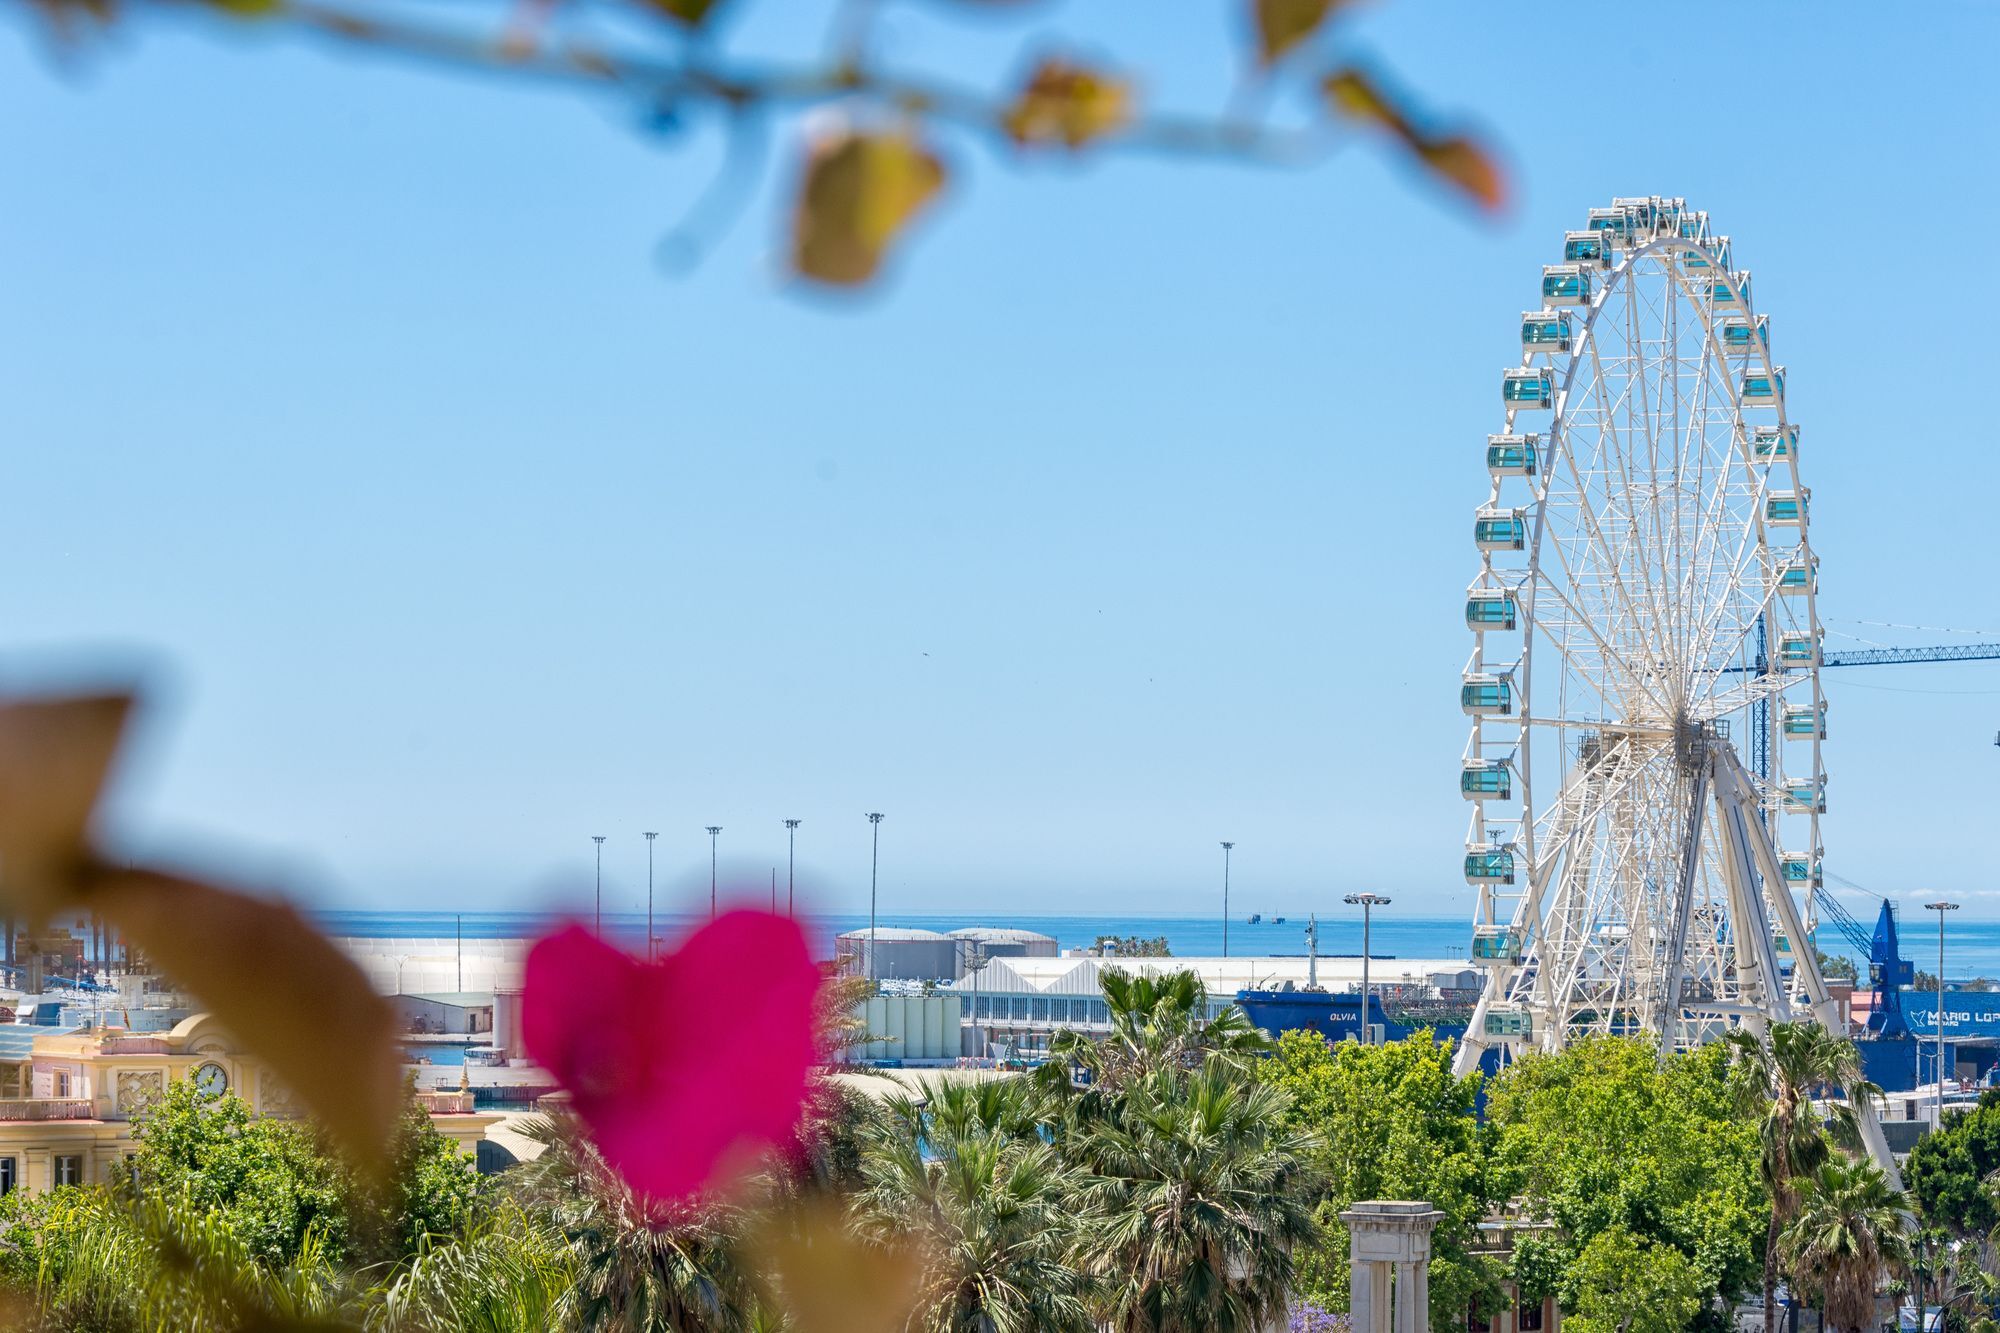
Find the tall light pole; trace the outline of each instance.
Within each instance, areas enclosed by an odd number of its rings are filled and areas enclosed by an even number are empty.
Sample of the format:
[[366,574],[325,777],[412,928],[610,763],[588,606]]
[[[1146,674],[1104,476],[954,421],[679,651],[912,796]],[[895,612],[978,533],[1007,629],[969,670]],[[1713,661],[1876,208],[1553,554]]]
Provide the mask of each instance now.
[[645,957],[650,961],[654,958],[654,846],[658,834],[657,830],[643,833],[647,843],[648,869],[647,892],[646,941]]
[[880,812],[871,812],[866,815],[872,827],[871,868],[870,932],[869,941],[869,966],[871,983],[879,984],[879,970],[877,958],[877,890],[879,863],[879,824],[885,816]]
[[1372,908],[1377,905],[1389,905],[1391,898],[1373,893],[1366,892],[1346,895],[1344,901],[1350,905],[1361,905],[1364,911],[1364,937],[1362,959],[1361,1033],[1363,1045],[1372,1044],[1371,1004],[1372,994],[1370,984],[1369,962],[1371,946]]
[[784,824],[788,832],[788,866],[787,917],[795,917],[795,846],[796,830],[802,821],[798,819],[784,819]]
[[704,826],[711,839],[711,920],[716,917],[718,908],[716,867],[717,863],[717,839],[722,826]]
[[605,835],[591,835],[596,846],[596,891],[595,924],[596,933],[602,936],[602,847],[606,839]]
[[1220,844],[1225,853],[1225,873],[1223,889],[1222,932],[1222,955],[1226,958],[1229,954],[1228,934],[1229,930],[1230,859],[1235,842],[1223,840]]
[[1937,989],[1936,995],[1937,1095],[1933,1118],[1934,1128],[1941,1127],[1942,1101],[1944,1090],[1944,962],[1946,913],[1958,909],[1959,904],[1940,900],[1923,905],[1926,910],[1937,911],[1939,923]]

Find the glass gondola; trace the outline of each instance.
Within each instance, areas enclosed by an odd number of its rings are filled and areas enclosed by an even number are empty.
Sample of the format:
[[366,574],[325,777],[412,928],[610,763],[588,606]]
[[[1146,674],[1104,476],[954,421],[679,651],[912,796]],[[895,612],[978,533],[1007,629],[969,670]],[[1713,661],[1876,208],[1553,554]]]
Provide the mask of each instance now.
[[1522,943],[1511,927],[1495,925],[1475,925],[1470,957],[1476,963],[1519,963],[1525,958]]
[[1807,559],[1802,556],[1794,556],[1779,570],[1778,587],[1781,594],[1795,597],[1816,591],[1816,576],[1817,558]]
[[1564,247],[1564,261],[1571,264],[1592,264],[1607,268],[1611,262],[1611,247],[1600,232],[1566,232]]
[[1780,526],[1802,526],[1808,515],[1810,491],[1805,490],[1798,493],[1777,493],[1766,497],[1765,516],[1767,523]]
[[1760,349],[1768,355],[1770,345],[1768,316],[1759,315],[1753,321],[1743,316],[1732,316],[1723,321],[1720,331],[1721,342],[1728,353],[1749,353]]
[[1492,630],[1513,630],[1518,627],[1519,605],[1512,590],[1480,588],[1469,591],[1465,608],[1465,618],[1467,627],[1477,632]]
[[1782,735],[1788,738],[1825,740],[1827,736],[1825,702],[1817,704],[1787,706],[1782,710],[1780,728]]
[[1682,264],[1685,269],[1698,272],[1707,270],[1711,268],[1709,255],[1713,255],[1715,268],[1722,272],[1728,272],[1732,265],[1732,250],[1728,236],[1713,239],[1706,252],[1698,250],[1683,252]]
[[1787,427],[1763,426],[1755,428],[1753,436],[1753,456],[1756,461],[1766,461],[1797,456],[1798,426],[1792,425]]
[[1741,394],[1745,406],[1775,406],[1782,400],[1784,393],[1784,370],[1781,366],[1768,372],[1760,371],[1746,372],[1742,379]]
[[1691,212],[1683,210],[1678,218],[1678,233],[1681,239],[1698,243],[1705,243],[1708,239],[1708,216],[1705,211]]
[[1512,799],[1511,784],[1512,771],[1506,760],[1466,760],[1462,766],[1461,781],[1461,794],[1466,799],[1476,801],[1497,800],[1504,801]]
[[1624,210],[1615,207],[1605,208],[1593,208],[1588,211],[1587,230],[1605,234],[1614,244],[1621,245],[1628,243],[1631,233],[1631,219]]
[[1589,268],[1579,264],[1545,265],[1540,293],[1546,306],[1584,306],[1590,303],[1593,291],[1593,279]]
[[1521,551],[1526,549],[1526,523],[1524,512],[1520,510],[1483,507],[1477,511],[1475,521],[1475,545],[1482,551]]
[[1827,810],[1825,777],[1789,781],[1782,788],[1782,805],[1785,810],[1797,813],[1815,813],[1824,814]]
[[1465,714],[1473,716],[1513,716],[1513,699],[1510,679],[1503,676],[1483,673],[1467,673],[1463,679],[1461,687],[1461,708]]
[[1512,885],[1515,881],[1515,863],[1512,851],[1506,848],[1479,847],[1468,850],[1464,864],[1465,879],[1473,885],[1483,884]]
[[1498,1038],[1524,1038],[1532,1036],[1532,1024],[1530,1011],[1517,1006],[1491,1007],[1484,1017],[1484,1031],[1486,1036]]
[[1506,371],[1503,380],[1503,401],[1507,407],[1518,409],[1549,409],[1553,407],[1554,381],[1552,372],[1546,368],[1514,368]]
[[1780,666],[1803,668],[1821,665],[1821,634],[1816,631],[1812,633],[1789,633],[1781,636],[1778,643],[1777,661]]
[[1750,275],[1746,272],[1733,272],[1726,278],[1716,278],[1710,283],[1709,294],[1712,302],[1719,307],[1739,309],[1747,309],[1750,298]]
[[1515,476],[1534,476],[1539,472],[1541,437],[1537,434],[1497,434],[1488,436],[1487,455],[1487,468],[1494,477]]
[[1634,240],[1649,239],[1660,227],[1663,201],[1653,197],[1614,198],[1613,207],[1625,213],[1628,219],[1629,230]]
[[1824,887],[1822,862],[1819,857],[1781,851],[1779,855],[1780,870],[1788,886],[1818,889]]
[[1569,353],[1573,348],[1573,322],[1569,312],[1544,310],[1524,313],[1521,320],[1521,342],[1524,351]]

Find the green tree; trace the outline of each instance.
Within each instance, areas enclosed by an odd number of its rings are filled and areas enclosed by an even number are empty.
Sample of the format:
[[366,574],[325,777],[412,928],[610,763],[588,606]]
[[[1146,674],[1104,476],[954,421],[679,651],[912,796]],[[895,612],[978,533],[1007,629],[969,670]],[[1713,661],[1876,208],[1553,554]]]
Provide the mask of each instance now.
[[1908,1268],[1911,1258],[1903,1227],[1904,1196],[1891,1188],[1884,1173],[1870,1162],[1834,1156],[1797,1181],[1798,1211],[1781,1238],[1785,1256],[1800,1290],[1819,1304],[1830,1326],[1845,1333],[1859,1333],[1873,1324],[1879,1286],[1892,1270]]
[[926,1259],[925,1281],[911,1328],[931,1333],[1088,1333],[1094,1328],[1086,1278],[1078,1266],[1092,1219],[1081,1198],[1083,1177],[1034,1133],[1030,1085],[1018,1079],[980,1083],[926,1083],[921,1099],[893,1098],[862,1159],[865,1184],[854,1203],[863,1233],[884,1241],[909,1240]]
[[1322,1142],[1312,1155],[1321,1186],[1315,1209],[1318,1237],[1297,1255],[1299,1294],[1337,1309],[1348,1305],[1348,1235],[1338,1214],[1357,1200],[1373,1198],[1424,1199],[1445,1214],[1433,1234],[1432,1323],[1445,1328],[1474,1306],[1489,1309],[1499,1301],[1498,1272],[1471,1253],[1479,1222],[1496,1202],[1474,1112],[1481,1076],[1456,1077],[1451,1073],[1452,1045],[1435,1043],[1427,1030],[1402,1041],[1367,1046],[1351,1041],[1331,1045],[1316,1033],[1295,1030],[1280,1037],[1273,1058],[1258,1065],[1256,1076],[1288,1093],[1287,1124],[1294,1130],[1315,1132]]
[[1252,1081],[1221,1054],[1210,1054],[1198,1072],[1167,1064],[1125,1087],[1106,1117],[1088,1124],[1067,1148],[1093,1175],[1084,1196],[1103,1221],[1092,1242],[1091,1268],[1101,1285],[1100,1323],[1118,1333],[1252,1333],[1282,1315],[1294,1280],[1293,1252],[1317,1234],[1309,1204],[1314,1186],[1308,1161],[1319,1147],[1317,1137],[1288,1128],[1288,1098],[1274,1085]]
[[391,1331],[452,1329],[457,1333],[542,1333],[564,1326],[566,1304],[576,1279],[575,1258],[567,1241],[551,1225],[509,1201],[501,1203],[463,1235],[446,1241],[426,1235],[415,1253],[380,1289],[372,1326]]
[[[1766,1333],[1777,1329],[1775,1293],[1780,1258],[1779,1233],[1796,1213],[1798,1202],[1794,1178],[1809,1174],[1830,1157],[1828,1130],[1849,1144],[1858,1139],[1854,1107],[1879,1097],[1879,1089],[1863,1077],[1860,1054],[1853,1042],[1833,1034],[1813,1020],[1772,1024],[1766,1037],[1741,1028],[1729,1033],[1728,1041],[1739,1076],[1736,1085],[1745,1114],[1756,1117],[1760,1141],[1760,1167],[1771,1205],[1763,1260],[1762,1289]],[[1813,1096],[1836,1091],[1847,1099],[1823,1113],[1815,1108]]]
[[1559,1284],[1563,1307],[1570,1312],[1564,1324],[1575,1333],[1680,1333],[1695,1319],[1703,1304],[1702,1280],[1680,1250],[1636,1236],[1620,1225],[1598,1233],[1583,1250]]
[[1065,1073],[1072,1064],[1089,1072],[1095,1083],[1117,1089],[1159,1069],[1190,1067],[1210,1053],[1239,1069],[1248,1069],[1256,1057],[1269,1050],[1269,1043],[1235,1004],[1227,1005],[1212,1017],[1208,1015],[1209,998],[1203,983],[1191,969],[1181,969],[1157,975],[1106,968],[1100,974],[1100,984],[1107,1002],[1111,1031],[1103,1038],[1065,1029],[1050,1041],[1051,1062],[1043,1068],[1055,1074]]
[[1921,1138],[1907,1159],[1903,1173],[1909,1191],[1926,1222],[1960,1237],[1984,1237],[2000,1226],[2000,1197],[1986,1184],[2000,1168],[2000,1090],[1987,1090],[1969,1112],[1946,1112],[1940,1130]]
[[1759,1243],[1767,1229],[1769,1204],[1761,1177],[1758,1125],[1743,1113],[1724,1048],[1711,1046],[1661,1059],[1651,1040],[1593,1036],[1554,1054],[1528,1053],[1489,1084],[1487,1111],[1497,1197],[1518,1199],[1528,1216],[1554,1224],[1555,1233],[1524,1244],[1516,1252],[1515,1273],[1526,1296],[1561,1295],[1554,1279],[1572,1268],[1599,1234],[1620,1227],[1637,1240],[1671,1247],[1687,1258],[1699,1280],[1704,1309],[1745,1291],[1759,1280]]

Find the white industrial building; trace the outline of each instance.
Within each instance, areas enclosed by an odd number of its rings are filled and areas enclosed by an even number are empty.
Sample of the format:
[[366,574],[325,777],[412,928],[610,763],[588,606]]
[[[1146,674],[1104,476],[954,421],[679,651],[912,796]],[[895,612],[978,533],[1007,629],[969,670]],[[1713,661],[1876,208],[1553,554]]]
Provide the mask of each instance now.
[[[949,986],[964,998],[964,1052],[969,1055],[1027,1057],[1045,1053],[1050,1036],[1064,1027],[1099,1033],[1109,1030],[1109,1014],[1099,979],[1106,969],[1154,975],[1193,970],[1207,989],[1211,1016],[1230,1004],[1239,991],[1297,989],[1315,985],[1335,993],[1357,990],[1362,979],[1361,957],[1301,957],[1117,958],[995,958]],[[1483,975],[1463,960],[1431,960],[1376,957],[1368,960],[1369,979],[1379,993],[1394,988],[1408,994],[1477,990]]]
[[948,933],[962,944],[961,974],[994,958],[1054,958],[1060,954],[1059,942],[1055,937],[1026,929],[982,926],[956,929]]

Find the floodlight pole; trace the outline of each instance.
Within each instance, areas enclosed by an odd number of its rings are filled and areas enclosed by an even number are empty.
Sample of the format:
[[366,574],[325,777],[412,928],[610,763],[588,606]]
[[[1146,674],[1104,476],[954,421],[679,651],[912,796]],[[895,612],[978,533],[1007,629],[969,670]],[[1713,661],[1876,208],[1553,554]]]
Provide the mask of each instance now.
[[1942,1100],[1944,1093],[1944,971],[1946,914],[1960,906],[1955,903],[1942,900],[1925,904],[1925,909],[1938,912],[1938,963],[1936,1001],[1936,1099],[1933,1115],[1933,1128],[1941,1128]]
[[601,938],[602,932],[602,847],[606,839],[605,835],[592,835],[596,856],[596,884],[595,931]]
[[1372,914],[1373,906],[1390,904],[1391,898],[1373,893],[1366,892],[1346,895],[1344,900],[1348,905],[1362,905],[1364,913],[1364,936],[1362,958],[1361,1037],[1363,1045],[1372,1045],[1370,965]]

